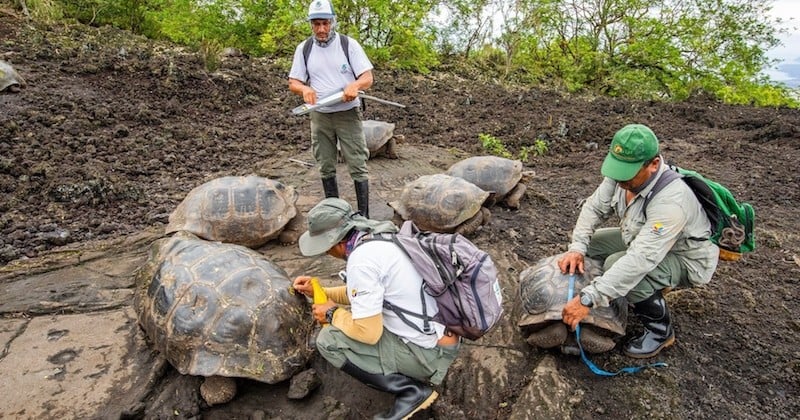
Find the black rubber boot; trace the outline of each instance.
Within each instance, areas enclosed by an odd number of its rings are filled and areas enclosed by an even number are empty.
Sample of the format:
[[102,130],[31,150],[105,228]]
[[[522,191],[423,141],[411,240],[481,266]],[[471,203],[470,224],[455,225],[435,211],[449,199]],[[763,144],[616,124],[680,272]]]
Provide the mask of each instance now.
[[434,402],[438,395],[431,387],[421,382],[401,374],[392,374],[386,375],[369,373],[354,365],[350,361],[346,361],[341,370],[370,387],[385,392],[396,394],[394,405],[388,412],[374,416],[373,420],[394,419],[407,419],[417,412],[427,408]]
[[644,333],[638,337],[632,339],[624,346],[624,352],[627,356],[635,358],[649,358],[657,355],[661,350],[675,343],[674,331],[672,327],[669,311],[665,300],[662,295],[661,291],[657,291],[654,295],[643,301],[634,304],[634,313],[639,317],[644,327]]
[[336,178],[335,176],[330,178],[323,178],[322,181],[325,198],[332,198],[330,197],[339,198],[338,192],[338,188]]
[[364,217],[369,218],[369,180],[364,180],[362,181],[354,181],[355,188],[357,201],[358,210]]

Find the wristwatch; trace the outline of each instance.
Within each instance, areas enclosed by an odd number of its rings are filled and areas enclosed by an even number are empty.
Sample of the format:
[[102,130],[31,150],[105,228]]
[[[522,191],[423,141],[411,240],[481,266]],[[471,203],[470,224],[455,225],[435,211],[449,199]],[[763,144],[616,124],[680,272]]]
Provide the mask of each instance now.
[[581,292],[579,296],[580,296],[580,302],[582,305],[590,308],[593,307],[594,303],[591,296],[587,293]]
[[338,308],[338,306],[333,306],[326,311],[325,316],[326,320],[328,324],[331,324],[333,319],[334,313]]

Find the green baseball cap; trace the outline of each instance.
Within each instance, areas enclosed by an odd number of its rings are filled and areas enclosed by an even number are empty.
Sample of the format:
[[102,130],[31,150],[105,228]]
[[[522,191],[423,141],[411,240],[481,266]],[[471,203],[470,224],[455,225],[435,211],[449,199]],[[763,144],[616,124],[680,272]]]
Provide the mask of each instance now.
[[644,163],[655,157],[659,154],[659,144],[656,136],[651,129],[644,125],[638,124],[629,124],[618,131],[613,137],[609,151],[602,165],[601,174],[617,181],[628,181],[636,175]]
[[313,256],[325,253],[344,238],[349,231],[356,226],[352,217],[354,213],[349,203],[339,198],[326,198],[319,203],[310,210],[307,217],[308,230],[300,236],[298,243],[301,253],[306,256]]

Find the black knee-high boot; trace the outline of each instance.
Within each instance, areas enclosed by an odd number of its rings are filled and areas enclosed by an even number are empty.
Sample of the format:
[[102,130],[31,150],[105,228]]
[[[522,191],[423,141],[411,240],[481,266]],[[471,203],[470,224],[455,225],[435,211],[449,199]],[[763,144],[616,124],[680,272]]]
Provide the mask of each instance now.
[[357,201],[358,210],[364,217],[369,218],[369,180],[364,180],[362,181],[354,181],[355,188]]
[[663,349],[675,343],[675,337],[667,304],[660,290],[644,301],[642,301],[634,304],[634,312],[639,318],[644,326],[644,330],[643,334],[630,340],[624,347],[624,352],[627,356],[635,358],[647,358],[655,356]]
[[322,181],[325,198],[333,197],[337,198],[339,197],[338,193],[338,189],[336,177],[335,176],[330,178],[323,178]]
[[388,412],[374,416],[373,420],[392,419],[408,419],[415,413],[430,406],[439,394],[429,386],[412,378],[397,373],[386,375],[369,373],[348,361],[342,366],[341,370],[368,386],[381,391],[396,395],[394,405]]

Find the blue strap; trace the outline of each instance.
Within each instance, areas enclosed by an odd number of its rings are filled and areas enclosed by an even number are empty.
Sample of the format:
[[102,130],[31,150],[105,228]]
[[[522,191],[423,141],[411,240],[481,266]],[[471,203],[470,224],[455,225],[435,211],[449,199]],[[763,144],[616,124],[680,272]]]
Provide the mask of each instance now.
[[[624,367],[615,372],[608,372],[596,366],[586,355],[581,345],[580,336],[581,327],[579,323],[576,329],[576,340],[580,350],[581,358],[585,364],[589,367],[592,372],[600,376],[612,377],[624,373],[634,374],[646,368],[663,367],[669,366],[663,362],[658,362],[641,366],[634,366]],[[575,276],[574,274],[569,277],[568,301],[572,299],[574,292]]]

